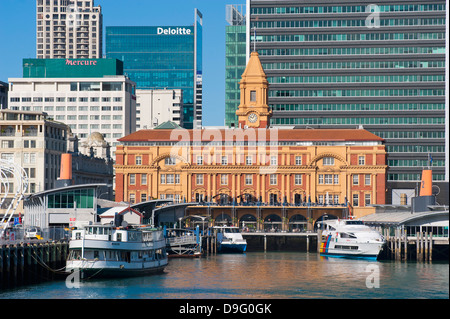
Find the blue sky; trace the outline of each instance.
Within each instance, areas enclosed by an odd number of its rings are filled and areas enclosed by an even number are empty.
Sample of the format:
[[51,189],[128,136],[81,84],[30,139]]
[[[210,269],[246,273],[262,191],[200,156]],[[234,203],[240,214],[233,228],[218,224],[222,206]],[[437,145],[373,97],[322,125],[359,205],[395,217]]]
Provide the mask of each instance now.
[[[104,27],[116,25],[189,25],[193,23],[194,17],[194,8],[198,8],[203,13],[203,125],[224,125],[225,73],[225,28],[227,24],[225,20],[225,4],[244,4],[246,0],[95,0],[95,5],[102,5]],[[7,82],[8,78],[22,77],[22,59],[36,57],[36,35],[35,0],[0,0],[0,81]]]

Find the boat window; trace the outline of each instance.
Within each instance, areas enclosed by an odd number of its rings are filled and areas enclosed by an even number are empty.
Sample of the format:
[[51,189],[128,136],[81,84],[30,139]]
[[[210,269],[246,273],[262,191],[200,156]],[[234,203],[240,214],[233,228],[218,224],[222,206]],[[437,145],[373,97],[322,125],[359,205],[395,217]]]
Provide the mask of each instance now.
[[358,250],[358,246],[352,246],[340,245],[336,245],[335,247],[336,249],[351,250]]
[[93,234],[96,235],[97,233],[97,227],[93,227]]
[[225,228],[224,231],[226,233],[236,233],[239,231],[235,228]]
[[348,233],[340,233],[342,239],[343,238],[358,238],[352,234]]
[[363,221],[354,220],[350,220],[345,222],[347,223],[345,224],[350,225],[364,225]]
[[117,239],[115,240],[119,241],[122,241],[122,233],[117,233]]

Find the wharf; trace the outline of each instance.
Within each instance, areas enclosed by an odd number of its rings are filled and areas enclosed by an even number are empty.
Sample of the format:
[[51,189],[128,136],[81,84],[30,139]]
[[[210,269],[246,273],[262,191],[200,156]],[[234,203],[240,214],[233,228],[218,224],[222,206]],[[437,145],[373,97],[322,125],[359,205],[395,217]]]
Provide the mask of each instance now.
[[7,289],[29,284],[34,284],[51,280],[55,280],[68,275],[64,272],[68,250],[68,242],[25,242],[19,243],[4,244],[0,245],[0,289]]
[[316,252],[318,245],[317,243],[319,234],[311,232],[244,232],[242,234],[243,238],[247,240],[247,251],[286,251],[309,252]]

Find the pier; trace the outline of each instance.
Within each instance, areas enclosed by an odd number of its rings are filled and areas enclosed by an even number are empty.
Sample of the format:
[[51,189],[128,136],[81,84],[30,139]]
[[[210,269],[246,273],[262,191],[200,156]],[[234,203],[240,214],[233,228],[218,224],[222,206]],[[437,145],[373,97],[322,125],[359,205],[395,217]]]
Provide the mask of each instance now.
[[32,284],[59,279],[62,275],[66,275],[64,271],[68,250],[68,242],[24,242],[22,243],[16,243],[4,244],[0,246],[0,289],[5,289],[12,288],[24,285]]
[[383,235],[386,240],[386,244],[380,256],[381,259],[401,261],[416,261],[421,262],[437,260],[448,260],[449,246],[449,237],[434,237],[432,232],[418,232],[413,236],[407,234],[406,230],[399,229],[395,229],[393,236],[387,229],[383,229]]
[[[317,252],[317,248],[321,246],[318,242],[318,234],[310,232],[297,233],[295,232],[243,232],[242,235],[247,242],[247,252],[265,251],[281,251],[304,252]],[[202,246],[204,254],[213,254],[217,253],[217,249],[216,234],[212,233],[212,234],[203,236],[203,242]]]

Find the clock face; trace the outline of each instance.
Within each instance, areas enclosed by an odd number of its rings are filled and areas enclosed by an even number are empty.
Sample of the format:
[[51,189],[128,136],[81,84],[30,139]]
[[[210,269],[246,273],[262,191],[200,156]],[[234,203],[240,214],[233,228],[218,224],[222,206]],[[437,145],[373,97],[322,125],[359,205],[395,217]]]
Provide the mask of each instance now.
[[258,118],[257,114],[253,113],[252,113],[248,116],[248,120],[250,123],[254,123],[256,122]]

